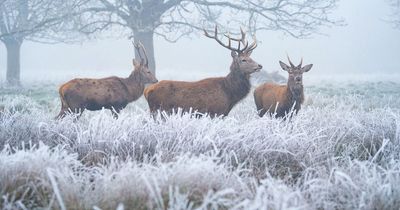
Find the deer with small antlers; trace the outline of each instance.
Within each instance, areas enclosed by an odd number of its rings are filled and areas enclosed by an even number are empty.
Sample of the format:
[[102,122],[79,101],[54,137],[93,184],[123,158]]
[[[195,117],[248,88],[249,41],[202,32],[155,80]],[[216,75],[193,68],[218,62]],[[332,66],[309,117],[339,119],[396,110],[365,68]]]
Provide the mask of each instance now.
[[290,67],[281,61],[279,61],[281,68],[289,73],[288,81],[286,85],[280,85],[272,83],[266,83],[256,88],[254,92],[254,97],[257,109],[260,117],[264,116],[268,112],[278,118],[280,117],[284,117],[288,114],[293,110],[293,113],[297,113],[301,108],[301,104],[303,103],[304,99],[303,81],[302,77],[304,72],[308,72],[312,68],[313,64],[305,65],[307,66],[302,67],[303,63],[303,58],[298,66],[296,66],[293,64],[288,56]]
[[134,59],[133,60],[134,69],[128,78],[122,78],[114,76],[101,79],[74,79],[62,85],[59,90],[59,94],[61,99],[61,110],[57,117],[58,118],[64,118],[67,112],[72,112],[80,115],[85,110],[92,110],[90,111],[100,110],[103,108],[110,109],[115,117],[118,117],[118,113],[127,106],[127,104],[136,100],[142,95],[145,85],[158,82],[154,75],[150,71],[148,67],[148,61],[146,52],[142,44],[133,44],[140,57],[140,62]]
[[[251,74],[262,69],[262,66],[249,57],[257,45],[256,39],[250,46],[246,39],[246,33],[241,29],[241,38],[232,38],[228,35],[224,35],[228,38],[228,44],[224,44],[218,37],[218,29],[215,27],[214,35],[210,35],[205,29],[204,31],[206,37],[216,40],[223,47],[231,51],[231,55],[233,60],[230,68],[230,72],[226,77],[208,78],[195,82],[173,81],[162,81],[146,88],[144,94],[148,102],[150,110],[154,115],[159,111],[164,111],[168,114],[181,108],[185,112],[192,110],[201,114],[197,115],[208,114],[212,117],[219,116],[227,116],[233,107],[249,93],[251,87],[249,79]],[[232,41],[239,43],[237,48],[232,47]],[[241,49],[241,43],[243,46]]]

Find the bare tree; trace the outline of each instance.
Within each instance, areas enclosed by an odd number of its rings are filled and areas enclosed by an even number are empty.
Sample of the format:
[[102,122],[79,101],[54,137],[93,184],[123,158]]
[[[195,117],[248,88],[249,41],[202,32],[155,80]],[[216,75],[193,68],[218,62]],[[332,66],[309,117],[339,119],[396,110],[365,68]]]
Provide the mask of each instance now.
[[[90,34],[107,29],[113,29],[120,28],[124,29],[120,35],[133,37],[135,42],[142,42],[148,51],[151,70],[155,71],[154,47],[153,42],[154,35],[158,35],[170,42],[175,42],[182,37],[200,31],[203,27],[208,28],[212,28],[216,25],[223,27],[227,30],[231,30],[240,26],[246,26],[250,32],[254,34],[258,30],[279,30],[298,38],[306,37],[318,31],[321,26],[329,26],[340,24],[342,20],[336,20],[331,17],[331,13],[336,7],[338,0],[237,0],[233,1],[229,0],[92,0],[87,10],[83,13],[78,22],[84,23],[81,27],[81,31],[85,33]],[[114,35],[116,30],[112,30]]]
[[393,20],[389,21],[393,23],[395,28],[400,29],[400,0],[388,0],[389,3],[392,7],[392,19]]
[[[88,1],[84,0],[70,0],[66,1],[62,0],[0,0],[0,41],[5,45],[7,52],[7,72],[6,76],[8,84],[14,86],[20,86],[20,52],[21,46],[24,40],[47,43],[51,43],[67,41],[69,37],[68,37],[66,32],[68,24],[67,21],[74,15],[77,14],[78,10]],[[69,25],[73,28],[73,23]],[[72,28],[70,29],[72,35]]]

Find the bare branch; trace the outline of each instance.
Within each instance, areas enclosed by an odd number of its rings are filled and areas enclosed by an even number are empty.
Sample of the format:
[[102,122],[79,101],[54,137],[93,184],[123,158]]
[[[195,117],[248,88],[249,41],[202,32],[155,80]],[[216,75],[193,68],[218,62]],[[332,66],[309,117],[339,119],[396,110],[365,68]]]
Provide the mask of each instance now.
[[72,40],[72,36],[70,36],[73,32],[72,24],[69,22],[73,16],[78,15],[81,7],[86,4],[89,0],[73,0],[69,1],[53,0],[21,0],[17,1],[13,0],[2,0],[0,6],[0,40],[4,41],[12,39],[21,41],[25,39],[40,42],[63,42]]
[[391,22],[395,28],[400,29],[400,0],[388,0],[389,3],[392,8],[391,20],[388,22]]
[[94,14],[91,22],[86,24],[86,29],[92,27],[97,30],[88,30],[95,32],[102,29],[105,30],[109,27],[111,22],[116,23],[122,30],[131,35],[135,31],[151,31],[169,41],[174,42],[183,36],[187,36],[200,31],[204,28],[210,28],[215,25],[228,30],[233,30],[241,26],[246,26],[248,31],[253,35],[259,30],[270,30],[281,31],[291,36],[298,38],[304,38],[318,32],[321,27],[328,26],[342,25],[343,21],[334,19],[330,16],[332,12],[336,7],[338,0],[238,0],[234,1],[222,0],[145,0],[141,1],[135,0],[95,0],[94,6],[89,11]]

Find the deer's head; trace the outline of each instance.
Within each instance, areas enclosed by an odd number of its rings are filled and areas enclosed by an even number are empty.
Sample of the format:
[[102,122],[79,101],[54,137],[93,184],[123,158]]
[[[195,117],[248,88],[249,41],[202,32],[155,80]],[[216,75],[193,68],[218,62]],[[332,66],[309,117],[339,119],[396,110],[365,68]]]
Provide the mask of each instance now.
[[[137,51],[140,58],[140,61],[133,59],[133,64],[134,68],[133,75],[143,84],[148,84],[157,83],[158,81],[156,77],[154,75],[149,69],[148,60],[146,52],[144,47],[139,41],[137,44],[133,43],[135,48]],[[143,51],[143,56],[142,54]]]
[[[231,50],[231,55],[233,59],[231,66],[231,71],[239,71],[245,75],[249,75],[262,69],[262,65],[261,65],[256,62],[250,57],[253,51],[257,46],[257,42],[255,38],[253,43],[249,45],[248,41],[246,40],[246,36],[245,32],[241,29],[241,38],[231,38],[230,35],[223,35],[228,38],[228,45],[224,44],[218,37],[218,29],[219,28],[215,27],[214,36],[210,35],[205,29],[204,31],[206,36],[210,38],[214,39],[222,46],[230,50]],[[237,48],[232,47],[232,41],[239,43]],[[240,46],[243,45],[243,48]]]
[[296,66],[296,65],[293,64],[288,55],[288,59],[290,66],[286,64],[281,61],[279,61],[281,68],[285,71],[287,71],[289,75],[288,80],[288,85],[291,91],[302,90],[303,86],[303,73],[310,71],[310,70],[313,66],[313,64],[310,64],[303,67],[303,60],[302,58],[300,64]]

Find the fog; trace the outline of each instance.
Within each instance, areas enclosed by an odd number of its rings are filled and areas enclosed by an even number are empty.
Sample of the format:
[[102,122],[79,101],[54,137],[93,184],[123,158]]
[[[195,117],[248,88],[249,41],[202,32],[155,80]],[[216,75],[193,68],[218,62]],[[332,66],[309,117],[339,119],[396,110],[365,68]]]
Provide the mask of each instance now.
[[[254,52],[252,57],[264,66],[264,70],[271,71],[279,70],[278,60],[286,61],[286,54],[289,54],[294,62],[298,62],[302,56],[305,63],[313,63],[316,67],[308,74],[315,77],[337,75],[396,74],[400,68],[400,31],[393,28],[388,21],[391,11],[387,3],[381,0],[348,0],[339,2],[339,7],[335,12],[335,17],[344,18],[346,25],[332,28],[325,28],[318,32],[325,34],[323,35],[316,34],[307,39],[296,39],[288,36],[278,31],[264,31],[257,34],[259,46]],[[97,77],[110,75],[127,76],[133,68],[131,62],[134,55],[133,46],[127,38],[113,39],[108,38],[83,42],[79,44],[70,45],[64,44],[48,45],[29,42],[25,42],[22,47],[21,64],[21,76],[22,80],[32,79],[37,80],[46,80],[51,79],[68,80],[76,76],[82,76]],[[229,52],[214,41],[205,37],[200,33],[188,38],[184,38],[175,43],[169,43],[157,36],[155,44],[158,79],[188,79],[193,80],[208,76],[226,75],[231,61]],[[0,45],[0,79],[1,83],[5,82],[6,62],[5,45]]]

